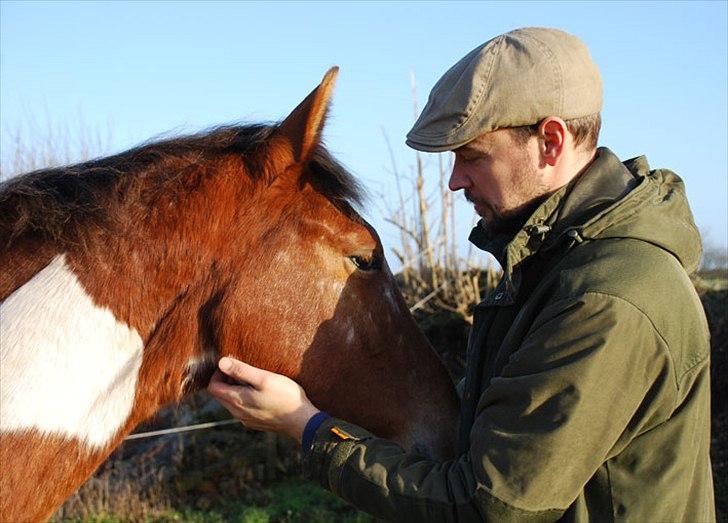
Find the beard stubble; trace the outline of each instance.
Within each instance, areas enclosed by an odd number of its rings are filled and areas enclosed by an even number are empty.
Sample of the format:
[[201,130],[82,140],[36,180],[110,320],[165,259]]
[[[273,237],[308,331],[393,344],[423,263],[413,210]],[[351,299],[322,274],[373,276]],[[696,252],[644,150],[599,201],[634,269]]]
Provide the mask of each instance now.
[[490,218],[481,215],[485,223],[487,232],[491,237],[504,234],[513,236],[519,231],[534,212],[552,194],[539,178],[537,170],[529,163],[527,157],[522,157],[514,170],[517,174],[512,177],[509,192],[513,195],[513,199],[519,202],[507,209],[499,209],[487,201],[473,197],[467,188],[464,192],[465,197],[469,202],[485,207],[490,210]]

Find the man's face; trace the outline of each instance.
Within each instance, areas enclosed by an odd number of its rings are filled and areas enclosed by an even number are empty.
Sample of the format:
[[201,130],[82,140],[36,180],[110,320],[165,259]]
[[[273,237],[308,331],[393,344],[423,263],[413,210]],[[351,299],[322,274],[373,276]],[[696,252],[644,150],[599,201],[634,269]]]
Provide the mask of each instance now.
[[467,199],[474,204],[475,210],[484,219],[490,231],[495,232],[514,218],[520,218],[523,213],[533,209],[535,203],[539,203],[548,192],[539,170],[538,140],[534,137],[522,144],[515,140],[511,131],[507,129],[501,129],[486,134],[455,150],[455,162],[448,186],[452,191],[463,190]]

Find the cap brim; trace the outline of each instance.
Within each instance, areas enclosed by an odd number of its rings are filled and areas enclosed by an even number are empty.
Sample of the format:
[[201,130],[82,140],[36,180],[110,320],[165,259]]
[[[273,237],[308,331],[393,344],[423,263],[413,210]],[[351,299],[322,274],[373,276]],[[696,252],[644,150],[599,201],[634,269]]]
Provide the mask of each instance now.
[[456,142],[448,144],[441,144],[425,143],[413,140],[411,138],[407,138],[405,142],[408,146],[418,151],[435,153],[452,151],[466,144],[472,140],[468,140],[461,142]]

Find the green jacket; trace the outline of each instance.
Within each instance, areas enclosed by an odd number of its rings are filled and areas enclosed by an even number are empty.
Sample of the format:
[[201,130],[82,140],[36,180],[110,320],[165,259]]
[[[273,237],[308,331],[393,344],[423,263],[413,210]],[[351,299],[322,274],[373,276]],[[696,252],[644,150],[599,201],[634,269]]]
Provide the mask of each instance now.
[[[399,446],[343,421],[332,418],[319,427],[311,450],[304,457],[304,473],[357,507],[382,518],[399,521],[691,521],[715,521],[712,480],[709,456],[710,432],[709,334],[702,306],[688,276],[699,263],[701,246],[680,178],[668,170],[650,171],[644,156],[622,164],[610,150],[602,148],[586,171],[543,203],[498,255],[505,273],[497,289],[476,307],[469,347],[460,423],[460,457],[448,462],[436,462],[404,452]],[[489,241],[477,226],[470,238],[478,247],[497,250],[497,242]],[[353,437],[343,440],[331,428],[337,426]]]

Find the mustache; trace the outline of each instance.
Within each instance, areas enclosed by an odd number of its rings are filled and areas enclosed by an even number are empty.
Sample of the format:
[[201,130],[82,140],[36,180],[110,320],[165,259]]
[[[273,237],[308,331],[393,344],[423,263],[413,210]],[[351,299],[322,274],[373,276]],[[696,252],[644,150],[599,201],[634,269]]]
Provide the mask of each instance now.
[[478,199],[472,196],[472,194],[469,190],[465,189],[464,192],[464,196],[467,201],[473,204],[478,203],[485,203]]
[[483,199],[475,197],[472,194],[469,190],[465,189],[464,194],[465,199],[472,204],[477,204],[483,207],[486,207],[490,209],[495,212],[494,207],[487,201]]

